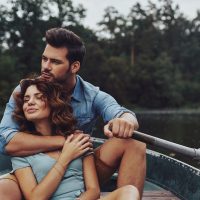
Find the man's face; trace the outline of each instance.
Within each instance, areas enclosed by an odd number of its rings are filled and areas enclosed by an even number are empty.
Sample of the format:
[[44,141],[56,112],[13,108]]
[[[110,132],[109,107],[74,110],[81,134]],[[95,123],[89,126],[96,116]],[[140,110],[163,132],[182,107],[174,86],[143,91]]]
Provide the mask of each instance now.
[[41,77],[49,81],[56,80],[60,82],[62,82],[66,80],[70,75],[71,74],[71,70],[69,62],[66,56],[68,52],[68,51],[65,47],[59,48],[55,48],[48,44],[47,44],[42,56],[41,67]]

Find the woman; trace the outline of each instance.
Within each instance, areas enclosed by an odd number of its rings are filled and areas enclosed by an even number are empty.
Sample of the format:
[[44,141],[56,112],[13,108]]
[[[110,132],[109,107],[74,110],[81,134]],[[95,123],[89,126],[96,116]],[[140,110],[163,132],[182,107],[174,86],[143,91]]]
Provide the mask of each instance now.
[[[39,153],[35,155],[23,157],[13,157],[12,160],[13,169],[16,176],[25,199],[63,199],[68,200],[81,199],[94,200],[99,198],[100,192],[93,156],[90,152],[91,146],[88,135],[83,134],[70,134],[75,131],[76,121],[72,114],[72,109],[69,103],[70,101],[69,97],[61,88],[58,84],[44,81],[44,80],[38,78],[34,79],[26,79],[21,82],[21,92],[16,94],[15,93],[16,106],[13,117],[18,123],[21,131],[27,131],[44,136],[53,135],[66,135],[66,141],[63,147],[62,151],[55,151],[44,153]],[[113,199],[139,199],[138,191],[132,186],[126,186],[117,190],[102,198],[106,200]]]

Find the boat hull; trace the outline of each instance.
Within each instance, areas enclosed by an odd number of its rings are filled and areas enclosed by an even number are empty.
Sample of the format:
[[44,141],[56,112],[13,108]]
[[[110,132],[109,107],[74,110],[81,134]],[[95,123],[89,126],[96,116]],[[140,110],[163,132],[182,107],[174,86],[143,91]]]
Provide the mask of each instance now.
[[151,182],[165,189],[170,191],[180,198],[180,199],[189,200],[199,200],[200,198],[200,170],[185,163],[154,151],[148,150],[147,151],[147,175],[146,179]]
[[[151,150],[147,150],[147,170],[146,183],[149,182],[154,184],[173,193],[181,199],[186,200],[200,200],[200,170],[180,161],[159,153]],[[8,156],[0,155],[0,175],[8,172],[12,169],[10,159]],[[103,189],[105,191],[109,191],[113,190],[115,186],[115,182],[117,175],[116,173],[112,179],[110,183],[106,185]]]

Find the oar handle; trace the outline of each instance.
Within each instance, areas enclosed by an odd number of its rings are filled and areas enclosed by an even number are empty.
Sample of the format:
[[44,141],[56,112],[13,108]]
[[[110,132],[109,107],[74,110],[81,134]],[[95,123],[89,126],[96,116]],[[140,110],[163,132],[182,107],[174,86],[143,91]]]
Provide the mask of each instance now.
[[146,134],[138,131],[134,131],[133,138],[137,140],[141,141],[154,146],[164,148],[164,149],[172,151],[172,152],[180,154],[185,156],[190,157],[194,159],[200,159],[200,150],[198,149],[187,147],[183,145],[182,145],[172,142],[156,137],[149,135]]
[[142,142],[144,142],[151,145],[154,145],[156,141],[156,138],[150,135],[148,135],[144,133],[138,131],[134,131],[134,133],[132,137],[132,138]]
[[[151,145],[165,149],[174,152],[172,153],[176,153],[195,159],[200,160],[200,149],[198,149],[187,147],[186,146],[171,142],[163,139],[146,134],[138,131],[134,131],[132,138],[145,143]],[[101,144],[103,144],[106,140],[107,139],[96,138],[92,137],[92,140]]]

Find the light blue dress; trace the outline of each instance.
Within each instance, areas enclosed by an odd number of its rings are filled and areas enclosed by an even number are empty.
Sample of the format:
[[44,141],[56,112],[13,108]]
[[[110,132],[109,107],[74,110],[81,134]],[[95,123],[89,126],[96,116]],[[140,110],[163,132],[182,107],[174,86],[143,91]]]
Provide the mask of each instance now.
[[[79,197],[81,193],[85,191],[84,186],[83,174],[82,165],[82,157],[79,157],[71,162],[66,171],[59,186],[50,199],[55,200],[74,200]],[[27,167],[31,167],[34,174],[38,183],[43,179],[56,162],[56,160],[48,155],[43,153],[39,153],[31,156],[23,157],[13,157],[11,158],[13,169],[14,171],[18,169]]]

